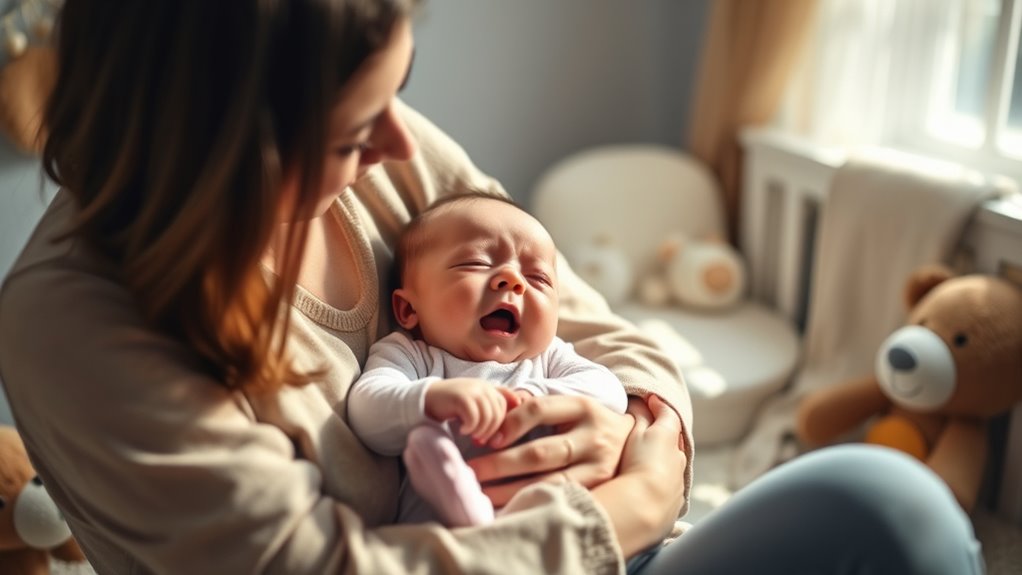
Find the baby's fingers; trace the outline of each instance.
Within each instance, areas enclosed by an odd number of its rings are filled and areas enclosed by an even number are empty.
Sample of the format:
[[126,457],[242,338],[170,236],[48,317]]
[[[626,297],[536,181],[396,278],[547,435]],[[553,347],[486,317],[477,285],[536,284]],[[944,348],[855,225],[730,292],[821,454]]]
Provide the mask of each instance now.
[[502,387],[497,387],[497,390],[505,402],[505,411],[513,409],[521,404],[522,400],[515,392],[508,388]]
[[473,436],[473,440],[480,445],[485,444],[494,434],[502,424],[506,410],[506,401],[501,394],[495,393],[487,399],[481,422]]
[[472,435],[479,426],[481,418],[480,407],[473,401],[466,401],[460,406],[458,418],[460,421],[460,433],[464,435]]

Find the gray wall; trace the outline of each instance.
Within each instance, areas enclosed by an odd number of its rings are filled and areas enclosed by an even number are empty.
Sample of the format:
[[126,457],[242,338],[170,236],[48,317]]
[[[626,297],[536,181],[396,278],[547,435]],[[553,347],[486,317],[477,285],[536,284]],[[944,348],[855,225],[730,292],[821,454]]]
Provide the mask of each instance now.
[[[41,187],[40,164],[36,159],[19,154],[4,138],[0,138],[0,278],[4,277],[44,209],[53,189],[52,185],[46,184],[45,189]],[[0,423],[13,424],[12,418],[2,393],[0,393]]]
[[3,197],[0,201],[0,278],[4,277],[45,207],[54,187],[48,182],[43,183],[39,160],[18,153],[5,139],[0,138],[0,193]]
[[416,26],[417,53],[411,79],[402,97],[459,141],[483,170],[498,178],[519,201],[528,205],[531,189],[540,173],[556,160],[581,149],[600,144],[638,142],[685,146],[692,87],[710,0],[429,0]]

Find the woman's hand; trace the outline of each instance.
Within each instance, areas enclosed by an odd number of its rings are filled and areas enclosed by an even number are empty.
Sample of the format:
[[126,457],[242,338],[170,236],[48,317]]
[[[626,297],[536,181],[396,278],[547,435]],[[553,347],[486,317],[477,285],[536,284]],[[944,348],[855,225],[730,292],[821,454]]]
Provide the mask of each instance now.
[[624,554],[630,556],[662,539],[670,530],[680,511],[684,501],[684,471],[687,464],[683,441],[679,442],[681,422],[676,412],[657,396],[651,395],[647,400],[648,409],[637,400],[631,401],[629,411],[635,418],[635,425],[628,437],[621,457],[618,476],[594,489],[593,494],[610,516]]
[[672,523],[683,504],[684,480],[684,470],[687,464],[680,418],[674,410],[656,395],[649,395],[646,405],[636,398],[630,402],[629,411],[635,418],[635,424],[625,444],[620,462],[619,475],[643,475],[657,484],[663,492],[664,499],[660,499],[668,509],[674,509]]
[[562,482],[570,479],[590,488],[612,478],[616,473],[623,448],[634,423],[633,416],[617,414],[593,400],[585,397],[560,395],[534,397],[508,412],[503,424],[490,442],[491,447],[498,449],[511,445],[535,427],[541,425],[553,426],[557,433],[476,458],[468,461],[495,506],[503,506],[521,488],[539,481]]

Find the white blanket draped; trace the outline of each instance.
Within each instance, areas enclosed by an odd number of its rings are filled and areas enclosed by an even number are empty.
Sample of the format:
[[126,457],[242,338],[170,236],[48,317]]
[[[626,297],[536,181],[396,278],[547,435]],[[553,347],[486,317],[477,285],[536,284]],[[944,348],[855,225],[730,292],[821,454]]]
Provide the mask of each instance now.
[[960,166],[938,163],[886,150],[876,150],[850,158],[834,175],[828,198],[821,209],[813,267],[802,364],[786,391],[771,399],[761,410],[752,430],[738,447],[732,477],[736,488],[799,452],[793,436],[795,412],[803,395],[816,388],[869,374],[873,368],[875,353],[884,339],[904,322],[907,312],[902,294],[909,274],[922,263],[951,262],[969,221],[981,202],[1003,192],[1003,185]]

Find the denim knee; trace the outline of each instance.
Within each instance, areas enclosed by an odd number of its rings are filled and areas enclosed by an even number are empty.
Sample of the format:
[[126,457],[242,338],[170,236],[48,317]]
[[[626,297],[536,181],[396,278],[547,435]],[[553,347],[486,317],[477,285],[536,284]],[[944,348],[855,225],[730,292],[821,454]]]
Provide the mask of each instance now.
[[947,485],[932,471],[913,457],[889,448],[856,444],[831,447],[808,454],[791,462],[783,480],[791,482],[790,489],[800,492],[805,499],[824,502],[834,521],[855,521],[852,531],[862,538],[862,544],[884,549],[888,560],[904,565],[905,573],[951,573],[962,574],[983,572],[979,543],[975,539],[970,519],[957,502]]

